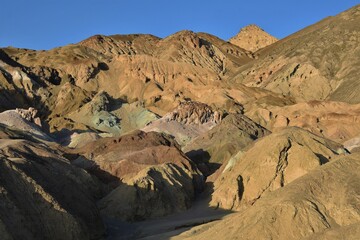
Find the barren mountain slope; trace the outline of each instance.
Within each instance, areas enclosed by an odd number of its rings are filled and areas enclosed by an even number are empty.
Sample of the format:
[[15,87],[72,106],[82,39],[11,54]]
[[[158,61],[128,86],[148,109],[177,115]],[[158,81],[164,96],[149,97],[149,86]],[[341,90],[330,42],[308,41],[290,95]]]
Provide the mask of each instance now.
[[352,103],[360,103],[360,96],[358,93],[360,89],[360,85],[358,79],[359,72],[360,38],[360,4],[334,17],[329,17],[286,38],[281,40],[258,52],[259,58],[244,66],[240,67],[238,74],[233,79],[234,82],[242,82],[248,86],[259,87],[294,97],[298,101],[320,100],[327,99]]
[[[238,105],[260,99],[264,101],[274,101],[280,104],[288,101],[280,95],[259,89],[248,88],[241,84],[229,85],[226,79],[234,73],[242,65],[250,61],[253,56],[249,52],[209,34],[186,31],[182,31],[163,39],[148,35],[138,35],[94,36],[79,43],[44,51],[36,51],[24,49],[6,48],[2,50],[3,67],[1,69],[4,80],[1,86],[6,92],[15,91],[19,96],[19,102],[15,107],[23,107],[30,103],[40,109],[44,119],[49,123],[51,131],[59,131],[63,128],[85,130],[94,127],[88,124],[91,119],[78,121],[69,115],[79,109],[98,93],[106,92],[118,108],[112,111],[119,110],[122,103],[132,103],[137,102],[146,108],[158,114],[162,115],[172,110],[182,101],[191,100],[200,101],[230,111],[239,111]],[[5,99],[0,105],[5,109],[11,108],[9,101]],[[20,84],[24,85],[26,95],[18,89],[24,88]],[[19,84],[13,81],[18,78]]]
[[110,36],[98,35],[93,36],[80,42],[79,45],[85,46],[103,54],[110,57],[118,55],[124,55],[145,54],[150,55],[153,53],[155,44],[161,39],[153,35],[141,34],[131,34],[129,35],[114,35]]
[[[0,125],[1,138],[0,143],[0,197],[1,201],[0,214],[2,229],[0,233],[4,231],[13,239],[95,239],[100,238],[106,233],[95,203],[103,194],[101,184],[87,173],[71,165],[69,161],[48,146],[33,139],[29,136],[20,135],[16,132]],[[25,137],[30,140],[22,139]]]
[[107,217],[131,221],[137,221],[146,220],[152,218],[156,218],[184,211],[191,207],[195,196],[195,189],[193,183],[194,181],[192,172],[184,168],[172,163],[168,163],[145,167],[134,176],[125,180],[115,189],[98,203],[99,208],[102,214]]
[[360,216],[358,207],[360,203],[359,201],[360,177],[359,173],[360,169],[360,156],[359,154],[345,156],[312,171],[284,187],[266,195],[255,203],[252,207],[231,215],[223,220],[194,228],[173,239],[287,239],[318,239],[319,235],[324,239],[355,239],[358,237]]
[[229,160],[217,179],[214,183],[214,191],[210,205],[227,209],[240,209],[244,207],[249,207],[269,192],[285,186],[299,177],[305,175],[310,171],[331,160],[340,153],[346,153],[340,144],[319,137],[299,128],[289,128],[282,131],[268,135],[254,143],[249,149],[243,152],[241,151]]

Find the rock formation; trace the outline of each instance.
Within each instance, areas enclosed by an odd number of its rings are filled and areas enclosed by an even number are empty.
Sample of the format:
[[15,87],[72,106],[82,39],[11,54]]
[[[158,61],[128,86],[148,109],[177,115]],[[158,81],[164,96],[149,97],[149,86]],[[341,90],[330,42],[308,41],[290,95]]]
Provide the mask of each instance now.
[[186,101],[187,102],[182,102],[172,111],[166,114],[161,118],[157,120],[150,123],[145,127],[141,130],[148,132],[153,131],[159,132],[163,132],[174,136],[176,140],[179,144],[183,146],[193,139],[209,130],[213,127],[220,123],[222,118],[222,114],[220,111],[214,110],[206,104],[200,102]]
[[210,122],[216,123],[214,124],[220,123],[222,115],[221,113],[217,111],[213,111],[210,107],[205,104],[197,102],[193,102],[187,101],[189,102],[182,102],[175,110],[168,114],[164,115],[165,120],[172,121],[176,121],[185,124],[202,124]]
[[356,24],[360,17],[359,12],[360,6],[356,6],[336,16],[327,18],[322,21],[285,38],[258,52],[259,57],[257,60],[239,68],[239,73],[234,78],[248,86],[257,87],[284,94],[292,97],[299,102],[315,100],[328,100],[345,102],[350,103],[359,103],[360,99],[357,93],[360,86],[357,80],[357,76],[359,61],[358,55],[360,50],[358,46],[360,33],[358,24]]
[[15,111],[20,114],[22,118],[26,119],[27,121],[32,122],[39,126],[40,127],[42,127],[41,120],[38,116],[37,117],[38,112],[37,110],[31,107],[27,110],[25,109],[21,109],[17,108]]
[[258,50],[268,46],[278,41],[278,39],[265,32],[264,30],[257,26],[252,24],[245,27],[240,30],[238,34],[230,39],[229,42],[244,49],[252,52],[256,52]]
[[51,137],[45,133],[43,129],[41,127],[41,121],[39,117],[35,117],[37,112],[35,109],[31,108],[28,110],[23,109],[9,110],[0,113],[0,124],[3,124],[10,128],[16,129],[22,131],[27,132],[40,139],[48,141],[53,141]]
[[195,175],[196,172],[196,167],[180,150],[178,145],[169,135],[153,132],[146,133],[141,131],[137,131],[121,137],[106,138],[102,138],[88,144],[81,148],[73,150],[84,157],[80,157],[79,161],[84,158],[88,161],[92,161],[103,170],[121,179],[131,177],[135,175],[141,170],[146,167],[166,163],[173,163],[180,167],[184,167],[191,171],[193,169]]
[[263,107],[259,106],[248,111],[247,115],[252,119],[263,126],[273,131],[275,131],[288,126],[297,126],[312,132],[313,133],[338,142],[343,143],[352,139],[356,139],[360,134],[360,128],[358,128],[360,109],[360,104],[349,104],[341,102],[325,101],[312,101],[310,102],[304,102],[282,107],[276,106],[269,106]]

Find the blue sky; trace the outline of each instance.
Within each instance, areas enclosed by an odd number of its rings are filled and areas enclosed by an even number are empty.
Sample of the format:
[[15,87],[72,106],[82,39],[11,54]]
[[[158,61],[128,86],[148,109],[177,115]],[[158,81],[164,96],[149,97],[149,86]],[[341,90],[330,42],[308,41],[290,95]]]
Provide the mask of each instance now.
[[272,0],[259,0],[243,1],[227,0],[215,1],[185,0],[179,1],[161,0],[59,0],[1,0],[0,5],[1,9],[0,20],[0,47],[10,46],[34,49],[49,49],[55,47],[78,42],[92,35],[101,34],[109,35],[113,34],[148,33],[161,37],[165,37],[178,31],[186,29],[198,32],[206,32],[227,40],[238,32],[240,28],[252,23],[258,25],[266,31],[278,38],[282,38],[322,19],[328,16],[335,15],[359,3],[359,0]]

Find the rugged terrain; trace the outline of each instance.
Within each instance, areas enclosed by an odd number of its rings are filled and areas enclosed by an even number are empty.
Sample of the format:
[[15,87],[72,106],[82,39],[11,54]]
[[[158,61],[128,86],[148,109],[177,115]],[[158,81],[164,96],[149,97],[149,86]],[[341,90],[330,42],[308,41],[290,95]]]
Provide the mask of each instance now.
[[334,16],[329,17],[283,39],[276,39],[257,26],[251,25],[241,29],[239,33],[228,41],[209,34],[184,30],[163,38],[145,34],[93,36],[78,43],[43,51],[9,47],[0,49],[0,239],[187,239],[358,239],[360,235],[360,170],[360,81],[360,5]]

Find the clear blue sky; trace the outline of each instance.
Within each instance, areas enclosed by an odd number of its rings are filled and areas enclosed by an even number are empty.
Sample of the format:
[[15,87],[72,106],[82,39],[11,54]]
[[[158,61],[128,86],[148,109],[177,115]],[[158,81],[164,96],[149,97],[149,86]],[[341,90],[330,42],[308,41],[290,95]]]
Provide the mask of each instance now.
[[234,0],[205,1],[201,0],[184,0],[178,1],[164,0],[45,0],[0,0],[0,47],[10,46],[34,49],[49,49],[55,47],[78,42],[90,36],[97,34],[108,34],[149,33],[161,37],[165,37],[177,31],[186,29],[198,32],[207,32],[226,40],[237,33],[241,27],[253,23],[258,25],[271,34],[277,37],[282,38],[328,16],[337,14],[359,3],[359,0],[259,0],[238,1]]

